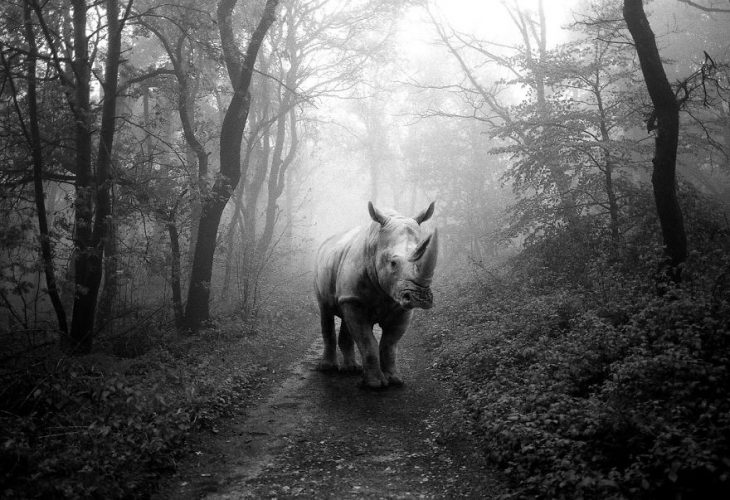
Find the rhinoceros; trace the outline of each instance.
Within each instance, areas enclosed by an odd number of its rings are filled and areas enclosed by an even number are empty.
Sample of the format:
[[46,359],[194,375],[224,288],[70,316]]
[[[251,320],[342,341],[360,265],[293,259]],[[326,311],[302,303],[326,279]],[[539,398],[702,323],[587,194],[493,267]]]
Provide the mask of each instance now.
[[[396,366],[397,344],[406,331],[414,308],[428,309],[434,304],[430,287],[436,264],[438,251],[437,230],[425,234],[420,225],[433,215],[434,202],[412,219],[389,210],[379,210],[369,201],[368,208],[372,222],[326,240],[317,253],[315,273],[315,289],[320,311],[324,351],[318,370],[362,371],[363,377],[361,385],[367,388],[380,388],[403,385]],[[374,324],[380,324],[382,333],[379,345],[373,333]],[[335,315],[342,319],[338,339],[335,334]],[[358,365],[355,358],[354,343],[358,346],[363,366]],[[343,361],[339,366],[337,358],[337,344],[341,350]]]

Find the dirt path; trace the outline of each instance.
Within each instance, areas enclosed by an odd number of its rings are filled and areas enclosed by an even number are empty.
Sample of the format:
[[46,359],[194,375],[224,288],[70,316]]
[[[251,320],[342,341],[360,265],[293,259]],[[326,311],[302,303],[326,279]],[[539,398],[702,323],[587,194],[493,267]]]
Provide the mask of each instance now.
[[405,387],[378,392],[365,391],[356,387],[358,377],[323,373],[312,370],[321,350],[321,341],[317,339],[271,394],[239,421],[226,423],[214,436],[198,441],[196,454],[181,464],[178,471],[157,497],[161,499],[198,498],[220,499],[255,498],[494,498],[501,489],[495,474],[486,467],[478,454],[465,441],[457,440],[447,446],[436,444],[428,415],[441,405],[449,405],[446,389],[434,379],[428,368],[431,358],[417,332],[411,331],[405,337],[400,349],[400,368],[406,382]]

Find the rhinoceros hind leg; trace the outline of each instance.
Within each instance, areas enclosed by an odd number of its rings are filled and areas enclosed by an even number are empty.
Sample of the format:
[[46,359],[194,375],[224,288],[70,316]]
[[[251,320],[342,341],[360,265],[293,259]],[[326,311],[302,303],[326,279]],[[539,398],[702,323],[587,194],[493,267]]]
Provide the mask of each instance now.
[[320,313],[321,327],[324,346],[324,351],[321,359],[316,368],[319,371],[338,371],[336,344],[335,324],[333,311],[328,307],[320,303]]

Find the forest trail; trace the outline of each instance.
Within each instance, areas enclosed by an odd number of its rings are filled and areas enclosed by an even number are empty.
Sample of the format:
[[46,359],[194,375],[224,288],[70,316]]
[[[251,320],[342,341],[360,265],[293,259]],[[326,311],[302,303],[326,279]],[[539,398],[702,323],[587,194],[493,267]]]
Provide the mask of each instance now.
[[425,339],[416,331],[408,331],[400,347],[400,369],[406,383],[404,387],[375,392],[355,387],[360,376],[322,373],[313,369],[320,355],[322,342],[318,337],[277,387],[245,416],[222,426],[217,433],[199,440],[195,454],[181,463],[178,470],[155,498],[162,499],[315,498],[494,498],[501,490],[496,474],[485,465],[480,454],[465,440],[451,440],[447,448],[437,442],[429,415],[437,408],[449,405],[447,391],[428,370],[432,357],[426,352]]

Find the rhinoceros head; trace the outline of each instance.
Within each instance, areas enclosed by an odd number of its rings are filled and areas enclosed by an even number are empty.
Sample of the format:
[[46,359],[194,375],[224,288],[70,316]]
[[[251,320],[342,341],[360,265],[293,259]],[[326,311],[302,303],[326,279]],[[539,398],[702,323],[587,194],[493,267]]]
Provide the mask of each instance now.
[[434,203],[413,218],[403,216],[393,212],[381,212],[370,202],[368,206],[371,218],[379,224],[375,254],[375,265],[379,286],[404,309],[421,308],[427,309],[433,306],[433,298],[430,286],[436,264],[438,251],[437,230],[426,235],[422,234],[420,224],[432,216],[434,209]]

